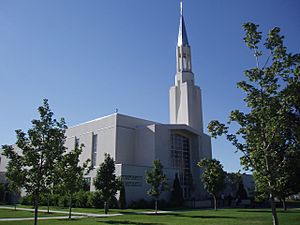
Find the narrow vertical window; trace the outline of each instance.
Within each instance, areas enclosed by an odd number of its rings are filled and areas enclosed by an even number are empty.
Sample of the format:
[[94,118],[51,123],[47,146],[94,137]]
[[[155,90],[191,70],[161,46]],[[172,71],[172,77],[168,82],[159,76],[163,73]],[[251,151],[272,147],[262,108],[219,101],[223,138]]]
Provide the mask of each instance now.
[[92,147],[91,162],[92,166],[95,167],[96,165],[97,149],[97,134],[93,134],[92,141]]
[[184,195],[185,198],[189,198],[191,193],[190,192],[191,179],[190,160],[190,140],[189,138],[179,134],[173,133],[171,133],[171,162],[173,167],[179,170],[179,179],[183,189]]
[[75,148],[78,147],[79,147],[79,138],[77,137],[75,137]]
[[182,71],[187,71],[187,59],[184,55],[182,62],[183,63],[182,68],[183,66]]

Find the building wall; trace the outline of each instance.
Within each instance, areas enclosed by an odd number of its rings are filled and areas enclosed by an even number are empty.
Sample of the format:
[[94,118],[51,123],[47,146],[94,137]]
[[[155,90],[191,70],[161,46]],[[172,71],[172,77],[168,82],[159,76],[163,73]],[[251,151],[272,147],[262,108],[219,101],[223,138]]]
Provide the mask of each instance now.
[[144,166],[151,166],[155,157],[155,125],[148,125],[146,126],[141,126],[136,129],[136,141],[135,139],[136,146],[134,152],[134,159],[135,165]]
[[202,146],[200,153],[201,151],[200,156],[202,158],[206,158],[211,159],[212,157],[211,139],[211,137],[204,133],[202,133],[201,138],[201,148]]
[[84,144],[83,152],[80,157],[80,160],[83,164],[87,159],[91,159],[92,155],[92,143],[93,135],[97,135],[97,149],[96,162],[96,166],[103,162],[104,158],[104,153],[109,153],[112,157],[116,157],[115,153],[116,139],[116,114],[115,114],[105,117],[85,123],[69,128],[66,132],[67,139],[66,140],[66,147],[71,151],[75,146],[75,138],[79,138],[79,144]]
[[[149,188],[145,182],[145,171],[152,167],[154,159],[160,159],[163,165],[171,187],[175,177],[175,173],[179,171],[172,166],[170,143],[170,133],[175,131],[182,134],[190,139],[191,146],[190,159],[191,171],[194,183],[193,197],[199,198],[202,192],[199,174],[201,170],[197,167],[197,163],[203,156],[211,156],[210,141],[209,136],[200,133],[187,125],[171,124],[160,124],[145,120],[119,114],[111,115],[71,127],[66,132],[66,143],[67,151],[71,151],[75,146],[75,139],[79,140],[79,144],[84,144],[83,152],[80,157],[80,163],[92,158],[93,135],[97,135],[97,151],[95,168],[86,177],[92,181],[95,176],[99,164],[103,162],[104,158],[104,153],[109,153],[115,160],[117,165],[117,175],[124,176],[127,180],[128,187],[126,193],[130,201],[137,200],[140,198],[148,198],[146,193]],[[7,163],[6,158],[1,156],[0,172],[6,172],[5,167]],[[131,176],[136,176],[139,181],[138,185],[129,182],[135,182]],[[91,184],[91,192],[96,189]],[[163,197],[167,198],[170,192]]]
[[194,85],[194,77],[193,73],[189,72],[183,72],[181,73],[177,73],[175,77],[175,86],[171,87],[169,92],[170,104],[170,124],[185,124],[190,126],[201,133],[203,130],[201,94],[201,90],[198,86]]
[[149,165],[149,161],[153,158],[151,154],[154,150],[153,145],[153,138],[152,134],[154,131],[152,125],[156,123],[151,121],[136,118],[120,114],[117,114],[117,118],[116,125],[117,123],[116,138],[116,163],[130,164],[141,165]]
[[[126,203],[129,204],[133,201],[137,201],[140,199],[151,200],[151,196],[148,195],[147,192],[150,188],[150,185],[146,183],[146,174],[145,176],[146,171],[150,171],[151,167],[144,166],[140,166],[121,164],[116,164],[116,172],[117,176],[120,176],[123,182],[125,189]],[[167,180],[169,187],[172,187],[174,178],[177,171],[173,169],[169,168],[165,168],[164,171],[168,180]],[[166,191],[161,194],[160,199],[162,199],[169,200],[170,196],[170,192]]]

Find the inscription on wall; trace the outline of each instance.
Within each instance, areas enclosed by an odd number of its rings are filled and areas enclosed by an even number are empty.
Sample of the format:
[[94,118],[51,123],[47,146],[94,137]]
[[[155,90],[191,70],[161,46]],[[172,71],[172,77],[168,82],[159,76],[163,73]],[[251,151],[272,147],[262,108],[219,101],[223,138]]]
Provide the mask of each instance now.
[[122,178],[121,178],[124,185],[125,186],[139,187],[142,186],[142,181],[143,177],[142,176],[128,175],[122,175]]

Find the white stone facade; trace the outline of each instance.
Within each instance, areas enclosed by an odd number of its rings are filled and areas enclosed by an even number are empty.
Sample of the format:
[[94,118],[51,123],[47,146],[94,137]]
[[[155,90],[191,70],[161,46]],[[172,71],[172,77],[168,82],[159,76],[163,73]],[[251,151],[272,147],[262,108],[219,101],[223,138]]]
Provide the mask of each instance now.
[[[145,172],[150,169],[155,159],[159,159],[162,163],[166,173],[171,187],[176,173],[181,173],[182,168],[174,166],[174,160],[182,164],[183,158],[179,150],[179,159],[174,159],[174,151],[172,148],[172,136],[176,135],[186,137],[189,148],[186,156],[188,161],[186,171],[186,180],[192,177],[191,186],[182,184],[185,189],[186,198],[201,198],[203,194],[199,176],[200,176],[200,170],[197,166],[197,162],[204,157],[211,158],[210,138],[206,135],[197,131],[189,126],[176,124],[161,124],[116,113],[111,115],[69,128],[66,133],[67,138],[66,143],[66,147],[70,150],[74,148],[76,142],[85,146],[80,159],[83,162],[90,158],[96,168],[86,176],[92,181],[96,174],[96,170],[99,164],[103,162],[105,153],[109,153],[114,158],[116,165],[116,171],[117,175],[122,177],[125,185],[127,203],[142,198],[148,199],[147,192],[148,187],[145,181]],[[93,185],[91,185],[91,191],[95,190]],[[165,198],[169,197],[166,193]]]

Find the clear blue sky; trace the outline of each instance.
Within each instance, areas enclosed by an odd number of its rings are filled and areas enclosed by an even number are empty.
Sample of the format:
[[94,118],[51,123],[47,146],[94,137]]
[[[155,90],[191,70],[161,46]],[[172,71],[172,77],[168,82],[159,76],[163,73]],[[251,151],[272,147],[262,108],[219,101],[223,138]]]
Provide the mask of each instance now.
[[[42,103],[42,98],[48,98],[52,109],[57,117],[64,117],[70,126],[110,114],[118,108],[120,113],[165,123],[169,122],[168,94],[170,85],[173,85],[175,73],[175,50],[179,21],[179,0],[93,0],[85,1],[63,0],[33,1],[0,0],[0,137],[0,144],[11,144],[15,142],[14,130],[20,128],[26,130],[31,126],[30,121],[38,116],[36,109]],[[299,52],[300,16],[300,1],[296,0],[185,0],[184,11],[186,25],[192,52],[193,69],[197,83],[202,89],[205,127],[212,119],[226,121],[230,110],[237,108],[244,109],[243,94],[236,86],[236,82],[243,79],[243,71],[255,65],[251,52],[246,48],[242,40],[243,36],[242,23],[252,21],[259,24],[262,31],[266,33],[272,27],[279,26],[286,37],[286,44],[290,52]],[[239,155],[234,153],[235,149],[222,138],[213,141],[213,157],[219,159],[227,171],[236,171],[241,168],[239,164]]]

